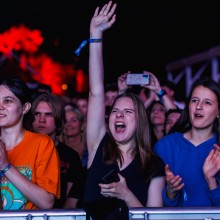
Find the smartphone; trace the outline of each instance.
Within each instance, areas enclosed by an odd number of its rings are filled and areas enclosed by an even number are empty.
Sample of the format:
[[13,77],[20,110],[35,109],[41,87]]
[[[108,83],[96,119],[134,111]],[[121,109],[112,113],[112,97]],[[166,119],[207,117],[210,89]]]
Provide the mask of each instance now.
[[101,183],[103,184],[107,184],[115,182],[119,182],[120,181],[117,171],[114,169],[111,170],[111,171],[106,174],[106,175],[101,178]]
[[149,85],[150,83],[150,76],[149,74],[137,73],[131,73],[127,75],[126,82],[127,85]]

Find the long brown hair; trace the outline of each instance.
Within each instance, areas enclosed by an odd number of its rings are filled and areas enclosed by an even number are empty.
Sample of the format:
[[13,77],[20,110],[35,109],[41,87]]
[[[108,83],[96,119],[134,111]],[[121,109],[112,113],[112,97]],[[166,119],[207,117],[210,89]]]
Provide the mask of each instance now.
[[[138,95],[131,93],[127,93],[120,95],[115,99],[113,104],[112,107],[114,106],[117,100],[123,97],[127,97],[133,101],[134,107],[136,118],[135,116],[136,124],[136,130],[134,134],[135,136],[135,145],[132,151],[133,155],[138,157],[140,161],[141,167],[142,172],[145,179],[147,180],[152,177],[152,176],[156,171],[156,166],[154,162],[153,158],[156,158],[156,155],[152,152],[151,147],[150,136],[149,121],[147,115],[146,110],[142,102],[138,96]],[[110,140],[104,149],[104,153],[103,157],[105,163],[109,164],[117,162],[118,159],[120,163],[121,166],[123,162],[123,158],[121,153],[111,133],[109,128],[109,124],[107,124],[108,131],[110,136]],[[111,114],[111,110],[110,113],[108,114]]]

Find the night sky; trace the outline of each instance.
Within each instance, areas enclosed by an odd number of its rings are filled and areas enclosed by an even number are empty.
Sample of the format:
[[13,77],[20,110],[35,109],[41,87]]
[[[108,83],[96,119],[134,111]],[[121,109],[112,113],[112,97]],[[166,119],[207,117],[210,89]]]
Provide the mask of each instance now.
[[[117,14],[117,20],[113,27],[104,34],[104,56],[106,76],[106,81],[115,81],[119,75],[130,70],[133,72],[141,72],[144,70],[149,70],[161,77],[165,77],[165,65],[170,62],[201,52],[205,51],[213,47],[220,45],[220,17],[219,8],[216,1],[182,1],[128,0],[114,1],[118,3]],[[44,42],[41,49],[48,53],[54,59],[62,63],[75,63],[86,72],[88,71],[88,46],[83,50],[79,58],[75,56],[74,51],[83,39],[89,39],[89,23],[97,5],[101,6],[109,1],[86,0],[64,1],[30,0],[2,0],[0,10],[0,32],[8,29],[12,26],[22,23],[31,28],[36,28],[41,30],[44,38]]]

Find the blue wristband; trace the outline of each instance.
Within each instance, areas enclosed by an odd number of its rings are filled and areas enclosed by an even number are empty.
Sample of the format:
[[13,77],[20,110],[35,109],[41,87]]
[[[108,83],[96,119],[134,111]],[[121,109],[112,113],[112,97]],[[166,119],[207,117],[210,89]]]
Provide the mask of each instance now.
[[97,43],[102,42],[102,39],[88,39],[88,42],[91,43]]
[[163,89],[161,89],[157,94],[160,99],[162,97],[166,94],[168,93]]
[[157,95],[159,98],[161,103],[163,103],[162,97],[168,93],[163,89],[161,89],[157,94]]
[[86,42],[88,41],[84,40],[75,51],[75,53],[78,57],[83,47],[86,47],[84,46],[88,43]]
[[13,166],[9,163],[4,169],[0,171],[0,178]]
[[92,43],[97,43],[102,42],[102,39],[87,39],[89,40],[84,40],[75,51],[75,53],[78,57],[79,56],[82,49],[86,46],[87,42]]

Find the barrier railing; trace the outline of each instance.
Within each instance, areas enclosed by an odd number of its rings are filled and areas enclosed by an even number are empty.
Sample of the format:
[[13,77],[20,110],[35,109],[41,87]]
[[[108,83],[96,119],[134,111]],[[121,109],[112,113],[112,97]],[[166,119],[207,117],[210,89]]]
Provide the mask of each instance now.
[[[197,207],[195,208],[133,208],[129,210],[129,219],[132,220],[172,220],[184,220],[188,219],[199,220],[220,220],[220,207],[203,207],[199,208]],[[0,211],[0,220],[11,220],[13,219],[18,220],[59,220],[86,220],[86,214],[84,210],[78,209],[71,210],[67,210],[61,209],[63,210],[33,210],[29,211],[25,210],[19,211]]]

